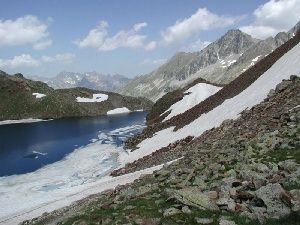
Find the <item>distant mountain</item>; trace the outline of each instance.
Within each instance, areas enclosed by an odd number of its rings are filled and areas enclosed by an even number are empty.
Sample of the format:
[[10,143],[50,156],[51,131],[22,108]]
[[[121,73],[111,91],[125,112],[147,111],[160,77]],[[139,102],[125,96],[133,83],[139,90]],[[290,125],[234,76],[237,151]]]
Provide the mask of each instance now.
[[268,54],[291,38],[300,27],[300,22],[288,32],[282,32],[265,40],[260,40],[253,38],[249,35],[239,30],[230,30],[223,36],[199,52],[189,53],[178,53],[171,58],[168,62],[161,66],[156,70],[146,75],[138,77],[130,82],[118,91],[121,94],[133,96],[142,96],[150,99],[156,101],[165,94],[171,91],[185,86],[189,83],[198,78],[202,78],[210,82],[223,85],[229,83]]
[[65,88],[82,87],[89,88],[97,90],[110,91],[114,91],[122,87],[128,83],[130,79],[124,76],[118,74],[112,75],[103,74],[95,72],[78,73],[74,72],[67,72],[65,71],[60,73],[56,77],[50,78],[40,77],[36,76],[28,77],[34,80],[42,81],[46,83],[55,89]]
[[56,90],[48,86],[47,84],[40,81],[34,81],[24,78],[22,74],[10,75],[0,70],[0,120],[11,120],[33,118],[45,119],[52,118],[87,116],[107,115],[107,112],[119,108],[126,108],[131,111],[140,110],[148,110],[152,107],[152,102],[146,99],[126,96],[110,92],[102,91],[98,91],[86,88],[80,88],[58,89]]

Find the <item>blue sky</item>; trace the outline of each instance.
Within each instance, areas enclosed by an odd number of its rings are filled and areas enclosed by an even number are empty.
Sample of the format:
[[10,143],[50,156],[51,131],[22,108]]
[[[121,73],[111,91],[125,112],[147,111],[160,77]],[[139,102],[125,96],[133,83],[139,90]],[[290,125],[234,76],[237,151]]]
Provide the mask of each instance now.
[[28,0],[24,1],[10,0],[3,0],[0,9],[0,69],[12,73],[21,72],[27,75],[54,76],[61,71],[72,71],[77,72],[96,71],[104,73],[118,73],[131,77],[149,72],[157,67],[179,51],[194,51],[199,50],[225,33],[228,29],[239,28],[248,33],[259,38],[264,38],[291,27],[300,19],[300,0],[272,0],[268,1],[254,0],[165,0],[69,0]]

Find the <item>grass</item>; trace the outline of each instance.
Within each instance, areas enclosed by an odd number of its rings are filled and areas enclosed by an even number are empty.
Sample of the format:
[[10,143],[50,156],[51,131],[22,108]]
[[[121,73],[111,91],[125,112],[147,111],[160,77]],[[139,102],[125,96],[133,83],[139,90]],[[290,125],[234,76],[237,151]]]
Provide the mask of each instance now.
[[[257,221],[251,221],[245,217],[241,217],[236,214],[231,213],[227,212],[214,212],[206,210],[202,210],[195,208],[190,207],[192,214],[187,214],[181,213],[168,217],[163,217],[163,211],[171,207],[175,207],[180,209],[185,205],[179,204],[174,200],[168,200],[166,196],[162,195],[161,192],[153,192],[146,195],[147,196],[142,196],[132,199],[128,200],[114,208],[102,208],[98,206],[98,208],[94,210],[90,210],[80,215],[78,215],[68,219],[67,221],[61,224],[67,225],[71,225],[76,222],[78,223],[83,221],[87,224],[96,224],[101,221],[111,220],[107,223],[111,225],[116,224],[123,224],[127,223],[138,224],[134,222],[138,219],[156,218],[160,218],[160,224],[191,224],[198,224],[195,218],[213,218],[214,222],[213,225],[218,225],[221,216],[226,216],[227,220],[232,220],[241,225],[257,224]],[[150,197],[152,193],[161,194],[159,200],[161,200],[156,202],[157,198]],[[131,208],[126,208],[127,206],[131,206]]]
[[298,145],[299,146],[295,146],[295,148],[291,149],[286,148],[284,149],[278,149],[270,152],[266,155],[260,156],[257,155],[256,157],[260,157],[262,163],[263,162],[271,162],[278,163],[285,160],[292,159],[296,161],[298,163],[300,163],[300,146]]

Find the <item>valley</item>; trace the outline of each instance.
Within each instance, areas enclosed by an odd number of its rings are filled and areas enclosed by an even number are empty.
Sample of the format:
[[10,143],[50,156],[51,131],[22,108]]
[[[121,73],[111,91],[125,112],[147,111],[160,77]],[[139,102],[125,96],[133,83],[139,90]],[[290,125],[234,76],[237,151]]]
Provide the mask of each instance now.
[[140,1],[128,0],[112,2],[106,0],[85,2],[65,0],[17,2],[3,0],[0,27],[0,225],[230,225],[299,225],[300,217],[300,10],[300,0],[234,1],[223,2],[217,1]]

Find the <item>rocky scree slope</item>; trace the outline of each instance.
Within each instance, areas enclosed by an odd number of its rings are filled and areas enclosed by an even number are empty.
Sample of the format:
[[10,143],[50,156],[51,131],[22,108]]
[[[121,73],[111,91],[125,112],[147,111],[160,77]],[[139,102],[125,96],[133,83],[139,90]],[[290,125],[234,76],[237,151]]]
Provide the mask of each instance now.
[[300,22],[288,32],[281,32],[274,37],[271,37],[265,40],[260,40],[253,38],[239,30],[230,30],[223,36],[199,52],[187,53],[179,53],[172,57],[168,62],[149,74],[137,78],[127,84],[127,85],[120,89],[119,93],[134,96],[142,96],[150,99],[156,101],[165,94],[173,90],[184,87],[189,83],[198,78],[202,78],[213,83],[222,84],[220,85],[228,84],[249,68],[254,65],[260,60],[294,36],[300,28]]
[[297,225],[300,218],[300,85],[300,78],[292,75],[290,80],[285,80],[275,88],[263,102],[248,110],[244,111],[239,119],[224,121],[220,127],[208,131],[199,137],[191,141],[187,140],[144,159],[143,163],[133,165],[113,175],[118,175],[174,159],[179,159],[170,165],[166,166],[150,175],[145,175],[131,184],[124,185],[97,195],[94,195],[75,203],[71,206],[45,214],[39,218],[23,222],[23,224],[166,224],[198,224],[241,225],[262,223],[276,225]]
[[[1,100],[0,105],[0,120],[10,120],[32,118],[48,119],[49,118],[75,117],[80,116],[90,116],[105,115],[110,110],[117,108],[125,107],[132,111],[139,110],[149,110],[153,103],[147,99],[130,97],[126,97],[115,93],[91,90],[92,89],[82,88],[60,89],[55,90],[42,82],[25,79],[22,74],[10,75],[2,71],[0,74],[0,96]],[[79,97],[92,98],[94,94],[98,94],[100,93],[109,98],[107,100],[100,102],[77,102],[76,98]],[[42,96],[34,96],[34,93],[36,93]]]
[[[294,37],[276,49],[270,54],[245,71],[238,77],[234,80],[225,86],[219,91],[215,94],[209,97],[197,105],[181,114],[177,115],[166,121],[160,122],[162,120],[158,117],[152,117],[150,120],[154,122],[158,120],[158,123],[149,123],[146,129],[143,130],[143,132],[133,137],[126,140],[125,144],[126,148],[135,149],[137,145],[146,139],[153,136],[156,132],[160,131],[169,127],[175,126],[175,131],[189,124],[199,117],[203,114],[207,113],[223,103],[226,100],[232,98],[240,93],[247,88],[253,83],[262,75],[278,60],[286,53],[294,47],[300,42],[300,31]],[[158,116],[158,115],[150,111],[150,114]]]

